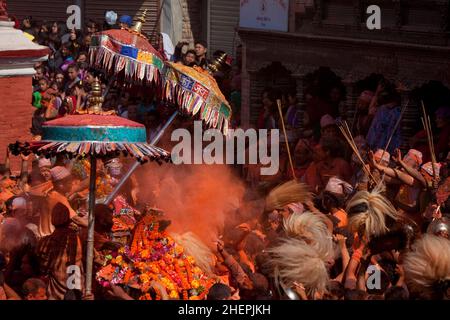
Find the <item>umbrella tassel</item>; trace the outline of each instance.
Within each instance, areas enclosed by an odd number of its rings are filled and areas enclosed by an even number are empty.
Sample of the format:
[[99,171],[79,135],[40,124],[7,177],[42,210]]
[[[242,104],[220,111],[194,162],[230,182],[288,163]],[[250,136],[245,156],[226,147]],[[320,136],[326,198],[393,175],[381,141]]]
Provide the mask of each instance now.
[[222,131],[223,122],[224,120],[224,116],[221,114],[219,114],[218,123],[218,127],[216,128],[220,131]]
[[116,61],[116,57],[113,53],[109,53],[109,63],[107,67],[108,72],[109,71],[113,68],[113,63],[115,59]]
[[194,115],[195,115],[200,111],[201,107],[202,106],[204,101],[200,97],[196,97],[198,98],[196,99],[192,113]]
[[214,128],[216,128],[218,124],[219,118],[219,114],[220,114],[217,109],[214,109],[214,114],[212,118],[212,123]]
[[139,78],[142,82],[144,80],[147,68],[149,68],[146,65],[140,64],[140,69]]
[[149,77],[149,81],[152,82],[154,79],[155,68],[152,66],[150,66],[148,73]]
[[225,118],[224,120],[223,129],[223,133],[226,135],[228,135],[228,131],[229,125],[228,119]]

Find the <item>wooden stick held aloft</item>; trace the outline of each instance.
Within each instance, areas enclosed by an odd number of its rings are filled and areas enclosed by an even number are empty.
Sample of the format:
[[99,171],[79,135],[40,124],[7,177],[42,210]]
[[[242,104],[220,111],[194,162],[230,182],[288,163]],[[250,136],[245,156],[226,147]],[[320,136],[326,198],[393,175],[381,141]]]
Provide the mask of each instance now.
[[362,168],[369,178],[371,178],[374,183],[378,185],[378,182],[372,174],[366,167],[366,165],[357,147],[347,123],[344,120],[343,124],[342,122],[338,124],[338,127],[346,140],[354,153],[355,154],[362,165]]
[[282,112],[281,104],[281,100],[278,99],[277,102],[278,109],[281,122],[286,144],[288,155],[290,165],[292,172],[292,173],[294,180],[298,180],[297,179],[294,168],[292,159],[289,145],[285,127],[284,120]]

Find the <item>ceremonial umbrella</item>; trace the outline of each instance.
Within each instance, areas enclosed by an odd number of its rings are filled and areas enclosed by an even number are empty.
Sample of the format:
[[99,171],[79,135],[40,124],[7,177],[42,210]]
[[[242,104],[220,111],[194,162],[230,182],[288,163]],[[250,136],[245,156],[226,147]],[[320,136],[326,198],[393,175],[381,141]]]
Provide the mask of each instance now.
[[[220,130],[226,135],[231,121],[232,111],[230,106],[214,78],[209,72],[198,67],[191,67],[178,63],[166,62],[165,83],[163,97],[165,100],[178,106],[181,112],[189,114],[193,116],[199,115],[199,117],[208,127]],[[136,162],[127,172],[122,178],[111,193],[105,200],[105,204],[110,204],[126,181],[137,168],[139,164]],[[176,111],[169,119],[151,142],[151,144],[156,144],[164,132],[175,118],[179,111]],[[216,70],[221,61],[217,60],[210,65],[211,69]]]
[[191,67],[178,63],[166,62],[166,73],[164,93],[164,99],[177,105],[185,112],[194,116],[199,114],[200,119],[204,121],[208,127],[218,129],[227,134],[232,114],[231,108],[213,76],[207,71],[197,66]]
[[142,26],[145,21],[146,10],[144,14],[132,28],[113,29],[100,32],[92,35],[91,44],[89,50],[90,62],[93,67],[100,69],[113,76],[111,79],[117,79],[124,80],[133,84],[152,86],[158,89],[162,89],[163,81],[162,77],[164,65],[164,58],[150,43],[148,39],[141,33]]
[[13,154],[23,153],[28,154],[32,152],[39,155],[52,156],[58,154],[66,154],[72,157],[90,157],[90,163],[89,213],[86,274],[86,293],[91,294],[93,257],[94,231],[94,213],[96,185],[96,167],[97,159],[120,155],[120,154],[133,156],[141,163],[151,160],[161,162],[161,160],[169,161],[170,154],[164,150],[147,143],[146,130],[143,125],[117,116],[109,112],[102,112],[101,107],[102,97],[98,80],[95,81],[90,99],[90,109],[75,115],[71,115],[44,123],[42,140],[24,144],[17,142],[9,146]]

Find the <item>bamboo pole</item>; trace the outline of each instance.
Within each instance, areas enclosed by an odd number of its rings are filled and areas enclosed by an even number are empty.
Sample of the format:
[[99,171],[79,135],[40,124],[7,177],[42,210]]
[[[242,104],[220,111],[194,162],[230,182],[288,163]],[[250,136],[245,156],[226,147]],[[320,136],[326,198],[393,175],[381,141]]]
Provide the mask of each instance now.
[[288,154],[289,161],[292,172],[294,179],[295,180],[297,181],[297,179],[294,168],[290,150],[288,139],[284,122],[283,113],[282,115],[281,100],[279,99],[278,98],[277,103],[278,109],[282,126],[283,131]]
[[87,246],[86,263],[86,274],[85,285],[86,295],[92,294],[92,280],[93,270],[94,248],[94,234],[95,214],[94,210],[95,206],[96,184],[96,168],[97,160],[95,156],[91,155],[90,160],[90,174],[89,197],[89,203],[88,226]]

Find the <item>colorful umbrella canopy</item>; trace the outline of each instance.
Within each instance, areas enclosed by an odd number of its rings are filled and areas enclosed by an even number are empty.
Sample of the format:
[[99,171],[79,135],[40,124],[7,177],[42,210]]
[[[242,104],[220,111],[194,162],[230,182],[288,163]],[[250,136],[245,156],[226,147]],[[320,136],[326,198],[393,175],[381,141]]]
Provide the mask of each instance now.
[[164,63],[164,59],[160,53],[153,47],[145,36],[140,33],[140,29],[144,20],[145,14],[139,21],[137,25],[133,28],[107,30],[93,35],[91,41],[89,52],[91,65],[96,68],[100,68],[106,72],[115,75],[119,78],[123,77],[127,81],[139,84],[154,84],[159,85],[163,83],[162,78]]
[[183,111],[193,115],[199,114],[200,118],[210,127],[222,130],[225,135],[227,133],[232,114],[231,107],[222,93],[215,79],[206,71],[198,67],[193,68],[179,63],[166,62],[166,75],[164,93],[164,98],[168,101],[177,104]]
[[64,153],[74,157],[91,155],[99,158],[114,155],[130,155],[136,158],[140,162],[145,162],[149,160],[169,160],[170,155],[167,151],[152,145],[147,144],[146,139],[146,131],[144,125],[113,115],[106,115],[86,114],[84,115],[71,115],[44,123],[42,140],[25,144],[17,143],[9,146],[14,154],[32,152],[37,154],[52,155]]
[[74,155],[93,155],[99,157],[120,153],[133,156],[141,162],[158,159],[169,159],[169,153],[160,148],[147,144],[146,139],[146,130],[144,125],[113,115],[106,115],[86,114],[68,116],[47,122],[43,125],[43,130],[42,143],[48,142],[37,151],[51,153],[59,153],[64,152]]

